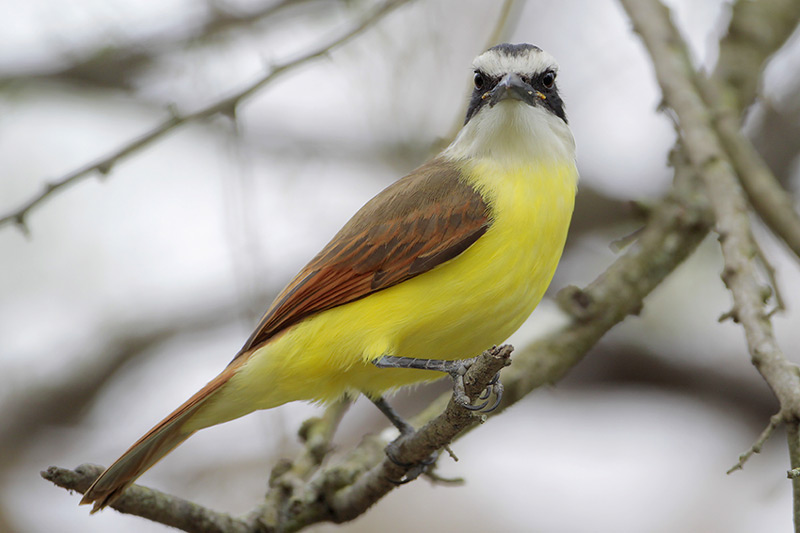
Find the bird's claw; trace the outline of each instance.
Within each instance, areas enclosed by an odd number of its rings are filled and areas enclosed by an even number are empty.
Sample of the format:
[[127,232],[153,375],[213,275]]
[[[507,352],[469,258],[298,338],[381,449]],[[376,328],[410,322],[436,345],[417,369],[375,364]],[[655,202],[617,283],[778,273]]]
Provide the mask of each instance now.
[[407,469],[402,478],[398,480],[387,478],[388,481],[397,485],[402,485],[411,482],[422,474],[426,474],[429,468],[437,462],[440,452],[438,451],[434,453],[425,459],[417,463],[407,463],[400,461],[396,458],[396,441],[389,444],[385,450],[385,454],[390,461],[399,466]]
[[501,402],[503,395],[504,391],[504,387],[499,380],[499,374],[495,375],[496,383],[490,383],[486,390],[491,389],[491,393],[495,395],[495,401],[492,406],[482,412],[486,413],[490,413],[497,409]]
[[[465,392],[465,388],[463,376],[472,364],[474,363],[475,359],[470,359],[464,361],[450,373],[454,383],[454,401],[462,407],[471,411],[489,413],[497,409],[501,401],[504,390],[503,386],[499,379],[499,372],[495,375],[477,399],[483,401],[476,405],[472,405],[472,402]],[[486,408],[489,404],[489,400],[494,393],[495,401],[488,409]]]

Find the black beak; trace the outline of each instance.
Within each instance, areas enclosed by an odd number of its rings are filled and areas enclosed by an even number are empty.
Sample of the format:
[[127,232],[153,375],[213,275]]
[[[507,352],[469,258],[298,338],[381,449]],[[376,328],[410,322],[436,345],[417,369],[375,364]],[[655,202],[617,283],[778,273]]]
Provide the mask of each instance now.
[[523,81],[521,77],[513,72],[505,75],[488,95],[490,108],[501,101],[509,98],[519,100],[531,105],[535,105],[537,99],[544,99],[542,94]]

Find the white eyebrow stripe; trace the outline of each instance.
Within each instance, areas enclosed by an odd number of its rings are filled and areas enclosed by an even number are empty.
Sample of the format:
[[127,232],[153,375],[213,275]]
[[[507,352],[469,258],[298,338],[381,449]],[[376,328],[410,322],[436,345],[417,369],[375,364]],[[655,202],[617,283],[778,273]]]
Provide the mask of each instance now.
[[545,51],[533,48],[517,55],[509,55],[493,50],[485,52],[476,58],[473,63],[473,67],[490,76],[497,77],[511,72],[528,74],[533,73],[539,73],[549,70],[558,71],[558,65],[554,57]]

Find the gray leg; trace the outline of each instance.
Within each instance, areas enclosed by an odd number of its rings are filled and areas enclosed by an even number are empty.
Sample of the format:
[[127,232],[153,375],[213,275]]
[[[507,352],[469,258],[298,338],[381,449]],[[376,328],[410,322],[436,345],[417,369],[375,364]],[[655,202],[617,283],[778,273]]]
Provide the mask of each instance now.
[[388,403],[382,396],[376,399],[369,398],[378,408],[392,423],[403,435],[414,433],[414,428],[399,415]]
[[[483,402],[477,405],[472,405],[470,400],[465,391],[463,376],[472,364],[476,361],[478,357],[461,360],[452,360],[422,359],[407,357],[385,355],[372,363],[379,368],[396,368],[429,370],[443,372],[450,375],[454,383],[454,401],[468,410],[489,412],[493,411],[499,406],[503,393],[503,387],[499,380],[499,374],[494,377],[480,398]],[[489,402],[489,398],[493,392],[496,399],[493,405],[484,411]]]
[[[396,452],[397,440],[389,444],[385,451],[388,458],[397,465],[408,468],[408,470],[401,480],[388,480],[395,484],[404,484],[409,482],[426,472],[429,467],[435,463],[440,453],[436,452],[426,459],[417,464],[409,464],[401,462],[396,458]],[[400,417],[398,413],[393,409],[383,397],[375,399],[369,398],[401,433],[401,437],[415,433],[413,426]]]

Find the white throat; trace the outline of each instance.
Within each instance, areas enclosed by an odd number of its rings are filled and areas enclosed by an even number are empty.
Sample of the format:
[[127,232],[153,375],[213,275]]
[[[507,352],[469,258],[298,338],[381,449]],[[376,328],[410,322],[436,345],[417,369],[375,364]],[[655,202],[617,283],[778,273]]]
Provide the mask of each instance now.
[[561,119],[544,108],[509,99],[500,102],[493,107],[485,106],[462,128],[456,138],[443,153],[445,157],[455,160],[471,160],[487,158],[499,164],[510,167],[530,164],[536,162],[552,162],[572,163],[575,159],[575,142],[568,125]]

